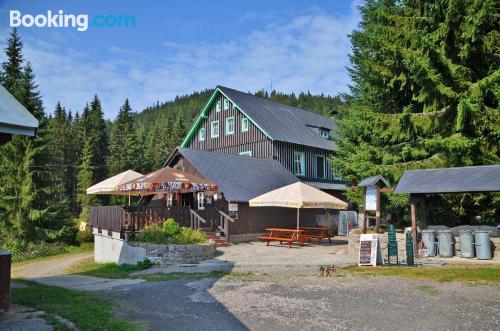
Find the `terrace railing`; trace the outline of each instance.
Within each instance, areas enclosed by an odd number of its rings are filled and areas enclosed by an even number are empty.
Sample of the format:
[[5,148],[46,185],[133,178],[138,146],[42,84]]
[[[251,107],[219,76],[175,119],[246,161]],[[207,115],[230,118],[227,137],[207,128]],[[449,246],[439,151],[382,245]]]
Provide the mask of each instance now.
[[178,223],[183,226],[191,226],[191,215],[189,207],[174,206],[170,207],[157,207],[135,206],[99,206],[90,208],[90,225],[99,229],[118,232],[128,231],[133,232],[140,232],[146,227],[153,224],[162,224],[167,218],[173,218]]

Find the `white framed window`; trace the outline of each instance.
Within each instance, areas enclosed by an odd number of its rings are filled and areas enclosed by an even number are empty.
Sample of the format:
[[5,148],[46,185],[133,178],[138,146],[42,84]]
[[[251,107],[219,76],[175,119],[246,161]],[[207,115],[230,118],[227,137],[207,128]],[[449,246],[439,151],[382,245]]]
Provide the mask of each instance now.
[[298,151],[294,152],[294,173],[295,175],[304,176],[305,174],[305,156],[304,152],[296,152]]
[[315,160],[315,173],[317,178],[325,178],[326,171],[326,167],[325,158],[323,155],[316,155]]
[[205,134],[206,136],[205,128],[200,128],[199,135],[199,141],[205,141]]
[[197,204],[198,210],[203,210],[205,209],[205,205],[204,194],[203,192],[198,192],[197,195]]
[[166,203],[167,207],[171,207],[173,204],[173,194],[167,194],[166,201]]
[[241,132],[247,132],[249,128],[249,122],[248,118],[244,117],[242,117],[241,124]]
[[320,129],[320,135],[325,138],[330,138],[330,135],[328,131],[326,130]]
[[220,112],[221,110],[221,102],[219,99],[216,103],[216,112]]
[[223,104],[224,108],[223,106],[224,111],[230,110],[229,109],[229,101],[228,99],[224,99],[223,102]]
[[215,138],[219,137],[219,121],[212,121],[211,124],[211,138]]
[[247,156],[251,157],[252,155],[252,151],[243,151],[245,152],[240,152],[239,155],[242,156]]
[[227,135],[234,134],[235,130],[235,121],[234,117],[227,117],[225,121],[225,134]]

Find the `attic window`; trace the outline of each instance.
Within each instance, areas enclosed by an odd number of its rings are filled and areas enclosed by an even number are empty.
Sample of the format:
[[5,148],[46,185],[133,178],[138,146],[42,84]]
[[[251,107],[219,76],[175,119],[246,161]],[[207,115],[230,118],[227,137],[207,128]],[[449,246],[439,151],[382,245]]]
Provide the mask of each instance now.
[[248,118],[244,117],[242,117],[241,124],[241,132],[247,132],[249,127],[248,120]]
[[199,141],[205,141],[205,128],[200,128],[199,135]]
[[221,102],[219,99],[216,103],[216,112],[220,112],[221,110]]
[[229,109],[229,101],[228,99],[224,99],[224,111],[230,110]]

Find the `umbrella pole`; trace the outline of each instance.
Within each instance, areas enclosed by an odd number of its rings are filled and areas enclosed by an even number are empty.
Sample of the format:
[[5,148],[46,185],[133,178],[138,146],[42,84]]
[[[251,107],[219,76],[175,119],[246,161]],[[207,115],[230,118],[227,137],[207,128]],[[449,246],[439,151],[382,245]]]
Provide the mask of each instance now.
[[297,208],[297,230],[299,230],[300,218],[300,208]]
[[128,204],[130,207],[131,203],[131,198],[130,193],[129,191],[128,198]]

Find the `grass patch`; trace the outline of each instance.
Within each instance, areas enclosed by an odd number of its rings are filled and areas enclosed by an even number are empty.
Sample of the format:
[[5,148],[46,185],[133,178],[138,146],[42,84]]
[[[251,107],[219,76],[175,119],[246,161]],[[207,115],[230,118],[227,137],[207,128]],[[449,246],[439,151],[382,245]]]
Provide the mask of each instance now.
[[[22,282],[28,285],[24,288],[12,288],[12,300],[14,303],[29,306],[45,312],[49,315],[57,315],[74,323],[76,327],[82,330],[132,330],[135,328],[130,324],[115,317],[112,313],[113,305],[111,301],[103,298],[93,293],[65,289],[60,287],[42,285],[31,282]],[[54,322],[53,318],[49,318],[48,322]]]
[[364,267],[352,266],[344,268],[343,270],[361,275],[370,276],[391,276],[403,278],[418,279],[428,279],[442,282],[453,281],[473,281],[492,282],[496,283],[500,282],[500,266],[461,265],[450,265],[448,266],[416,267],[400,267],[396,266],[376,267]]
[[88,260],[69,268],[69,273],[98,277],[109,278],[114,279],[131,278],[130,274],[137,271],[143,270],[151,266],[150,263],[141,262],[135,265],[126,264],[118,265],[115,263],[98,263]]

